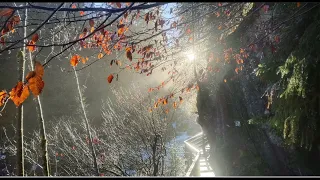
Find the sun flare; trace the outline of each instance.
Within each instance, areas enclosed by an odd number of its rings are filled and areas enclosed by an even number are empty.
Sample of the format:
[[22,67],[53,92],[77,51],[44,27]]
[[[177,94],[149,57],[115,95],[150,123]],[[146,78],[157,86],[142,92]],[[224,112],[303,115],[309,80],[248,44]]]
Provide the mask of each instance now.
[[195,58],[195,54],[192,52],[188,52],[187,55],[188,59],[190,62],[194,60]]

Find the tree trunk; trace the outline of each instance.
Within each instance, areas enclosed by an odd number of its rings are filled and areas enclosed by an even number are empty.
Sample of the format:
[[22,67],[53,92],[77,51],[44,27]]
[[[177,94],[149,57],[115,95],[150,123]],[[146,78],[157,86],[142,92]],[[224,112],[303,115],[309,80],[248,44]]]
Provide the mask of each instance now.
[[[44,120],[42,107],[41,103],[40,96],[38,96],[35,98],[34,99],[36,106],[37,117],[39,121],[40,133],[41,145],[42,151],[42,155],[43,165],[42,163],[43,168],[43,172],[45,176],[49,176],[50,175],[49,166],[49,162],[47,146],[47,141],[45,129],[45,122]],[[32,71],[34,70],[34,66],[31,53],[29,53],[30,62],[32,70]]]
[[[24,140],[23,135],[23,105],[20,105],[17,110],[17,143],[17,152],[16,150],[17,158],[17,172],[16,172],[18,176],[24,176],[24,149],[23,144]],[[23,81],[25,77],[25,69],[26,55],[25,57],[26,51],[26,40],[25,40],[22,52],[22,56],[19,57],[18,62],[19,62],[18,69],[18,81]],[[23,36],[25,37],[27,36],[26,32],[27,16],[27,9],[25,9],[25,12],[24,17],[25,15],[24,23]]]
[[[37,96],[37,97],[33,99],[35,103],[36,107],[36,111],[40,129],[40,135],[41,143],[42,155],[43,165],[42,163],[43,168],[43,172],[45,176],[49,176],[50,175],[49,166],[49,162],[47,146],[47,141],[45,129],[45,122],[44,120],[42,107],[41,103],[40,96]],[[34,65],[31,52],[29,52],[29,56],[31,68],[32,71],[34,71]],[[25,32],[27,31],[26,29]]]
[[74,69],[77,85],[78,91],[81,104],[82,110],[83,110],[84,118],[87,134],[89,138],[89,147],[91,151],[93,160],[93,165],[96,176],[99,176],[99,170],[97,164],[97,160],[95,150],[93,146],[92,140],[92,136],[90,130],[90,128],[88,120],[86,113],[85,108],[81,91],[79,81],[79,79],[76,71],[74,67]]

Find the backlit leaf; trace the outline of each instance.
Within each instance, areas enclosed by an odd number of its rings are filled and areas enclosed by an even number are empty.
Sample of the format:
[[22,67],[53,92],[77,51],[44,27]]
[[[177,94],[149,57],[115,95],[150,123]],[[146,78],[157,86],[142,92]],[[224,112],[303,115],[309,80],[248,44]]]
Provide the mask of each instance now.
[[165,106],[168,102],[168,100],[166,99],[165,100],[164,98],[163,103]]
[[16,15],[12,17],[12,22],[13,20],[14,24],[19,24],[20,22],[20,16]]
[[30,52],[34,52],[36,48],[36,46],[32,46],[36,44],[34,43],[36,42],[30,41],[27,46],[27,48]]
[[297,2],[297,6],[298,8],[302,5],[301,4],[300,2]]
[[3,46],[5,45],[5,41],[4,37],[1,37],[0,42]]
[[34,96],[38,96],[42,91],[44,87],[44,82],[40,76],[35,76],[33,77],[28,80],[29,88],[34,95]]
[[91,28],[92,27],[94,26],[94,20],[90,19],[92,20],[89,20],[89,24]]
[[5,8],[5,9],[0,10],[0,16],[9,16],[13,13],[13,9],[9,8]]
[[74,4],[72,4],[72,9],[75,9],[76,7],[76,5]]
[[98,59],[101,59],[103,56],[103,54],[101,53],[98,54]]
[[24,86],[22,82],[20,80],[15,87],[11,90],[9,94],[10,94],[10,98],[14,103],[17,107],[19,106],[28,98],[29,94],[28,86]]
[[[118,36],[120,36],[123,35],[127,28],[125,26],[121,27],[118,29]],[[122,26],[122,25],[121,25]]]
[[72,56],[72,57],[70,61],[71,66],[75,67],[75,65],[76,67],[79,61],[80,56],[79,55],[76,55]]
[[27,82],[30,78],[31,78],[35,76],[36,76],[36,72],[34,71],[32,71],[28,73],[26,77]]
[[7,92],[4,90],[0,92],[0,106],[2,106],[4,104],[7,97]]
[[177,106],[177,103],[175,102],[174,101],[173,106],[176,110]]
[[110,74],[107,79],[109,84],[110,83],[111,83],[114,77],[112,74]]
[[269,9],[269,5],[265,5],[262,7],[264,12],[267,13]]
[[280,41],[280,37],[279,36],[275,36],[274,38],[276,43],[279,43]]
[[37,42],[39,38],[38,34],[36,32],[34,35],[33,33],[32,40],[33,42]]
[[80,15],[82,16],[86,13],[84,11],[80,11]]
[[131,50],[127,50],[126,52],[126,56],[131,62],[132,60],[132,55]]
[[35,64],[35,71],[36,75],[41,77],[42,78],[44,74],[44,69],[42,65],[40,65],[42,64],[36,61]]

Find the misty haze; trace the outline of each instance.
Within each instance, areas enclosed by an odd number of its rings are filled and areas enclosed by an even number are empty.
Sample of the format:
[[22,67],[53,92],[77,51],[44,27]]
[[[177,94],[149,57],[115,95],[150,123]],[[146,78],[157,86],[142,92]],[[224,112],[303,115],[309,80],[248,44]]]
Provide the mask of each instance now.
[[186,3],[154,2],[108,2],[102,3],[85,2],[77,3],[67,2],[43,3],[17,2],[0,2],[0,176],[110,176],[114,177],[133,176],[177,176],[181,177],[248,176],[320,176],[320,122],[320,50],[320,8],[318,2],[239,2],[235,3],[219,2]]

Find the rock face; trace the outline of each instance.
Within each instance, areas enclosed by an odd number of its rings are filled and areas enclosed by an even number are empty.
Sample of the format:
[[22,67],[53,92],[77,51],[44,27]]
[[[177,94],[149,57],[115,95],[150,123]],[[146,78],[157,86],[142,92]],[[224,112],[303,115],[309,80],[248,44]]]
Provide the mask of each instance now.
[[[198,93],[197,103],[199,118],[199,123],[206,134],[210,143],[211,149],[211,163],[216,175],[314,175],[319,173],[311,170],[303,161],[312,154],[319,154],[319,151],[307,153],[301,153],[297,147],[292,145],[290,146],[286,145],[284,139],[271,128],[269,123],[262,121],[279,112],[272,111],[272,98],[278,97],[274,94],[279,90],[279,83],[266,80],[256,76],[257,65],[271,59],[264,58],[266,54],[265,49],[266,43],[258,44],[258,50],[250,53],[249,57],[244,64],[245,70],[235,74],[232,67],[223,74],[218,77],[214,76],[209,77],[207,83],[200,83],[200,90]],[[257,18],[242,22],[237,31],[230,36],[227,42],[231,46],[235,39],[240,39],[240,36],[250,36],[242,33],[256,28],[256,25],[269,19]],[[289,31],[287,39],[293,40],[296,36],[301,37],[304,32],[312,22],[311,18],[306,15],[299,20],[293,25],[298,30]],[[284,42],[277,47],[285,49],[277,57],[285,61],[296,47],[294,43],[289,45]],[[253,37],[248,37],[246,42],[240,42],[243,44],[254,41]],[[235,127],[235,121],[240,121],[241,127]],[[229,77],[236,77],[229,81],[223,81]],[[247,122],[253,118],[253,124]],[[301,155],[303,162],[298,159]],[[278,64],[284,63],[279,60]],[[258,37],[264,34],[257,34]],[[257,121],[262,118],[261,122]]]

